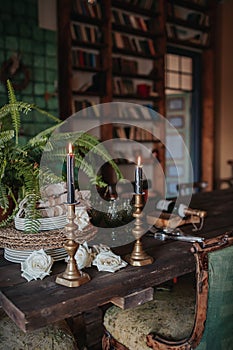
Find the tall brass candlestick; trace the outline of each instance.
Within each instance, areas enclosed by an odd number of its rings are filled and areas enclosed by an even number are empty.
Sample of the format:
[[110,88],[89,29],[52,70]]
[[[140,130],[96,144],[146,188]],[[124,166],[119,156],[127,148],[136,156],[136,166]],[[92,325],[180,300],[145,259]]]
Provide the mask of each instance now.
[[138,194],[142,194],[143,192],[143,183],[142,179],[143,175],[142,169],[141,158],[139,155],[137,162],[137,165],[135,169],[135,193]]
[[126,256],[125,259],[130,265],[135,266],[142,266],[147,265],[153,263],[154,259],[150,256],[143,250],[143,246],[141,240],[141,238],[145,231],[143,225],[143,220],[142,220],[144,215],[142,211],[143,205],[144,204],[143,200],[144,194],[134,194],[135,199],[135,203],[134,205],[136,209],[133,215],[135,218],[135,226],[132,232],[136,240],[133,250],[131,254],[131,255]]
[[75,193],[74,174],[74,166],[75,156],[73,152],[73,148],[71,143],[68,144],[67,164],[67,203],[70,204],[75,203]]
[[76,261],[74,257],[77,250],[79,246],[79,244],[75,242],[75,231],[79,227],[74,223],[75,215],[75,204],[68,204],[68,213],[67,217],[68,219],[68,223],[65,228],[67,237],[67,241],[64,246],[68,254],[68,261],[66,269],[62,274],[58,275],[56,279],[56,283],[69,287],[76,287],[82,285],[90,280],[90,276],[86,273],[79,271]]

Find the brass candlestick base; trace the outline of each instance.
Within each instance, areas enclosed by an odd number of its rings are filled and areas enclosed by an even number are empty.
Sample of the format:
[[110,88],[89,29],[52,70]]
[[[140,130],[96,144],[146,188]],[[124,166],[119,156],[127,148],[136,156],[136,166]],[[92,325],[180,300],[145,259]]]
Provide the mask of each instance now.
[[64,246],[68,254],[68,261],[66,269],[62,274],[58,275],[56,279],[56,283],[69,287],[76,287],[82,285],[90,280],[90,276],[86,273],[81,272],[77,267],[76,261],[74,257],[77,250],[79,246],[79,244],[75,242],[75,235],[74,233],[78,226],[74,223],[75,215],[75,204],[68,204],[68,213],[67,217],[68,219],[68,223],[65,228],[66,230],[68,240]]
[[145,231],[143,227],[143,220],[142,222],[143,215],[142,211],[144,194],[136,194],[134,195],[135,199],[135,203],[134,205],[136,209],[133,215],[136,218],[135,223],[135,227],[132,231],[133,234],[136,240],[133,250],[131,254],[126,256],[125,259],[130,265],[135,266],[142,266],[147,265],[153,263],[154,259],[150,256],[143,250],[143,246],[141,240],[142,235],[146,232]]

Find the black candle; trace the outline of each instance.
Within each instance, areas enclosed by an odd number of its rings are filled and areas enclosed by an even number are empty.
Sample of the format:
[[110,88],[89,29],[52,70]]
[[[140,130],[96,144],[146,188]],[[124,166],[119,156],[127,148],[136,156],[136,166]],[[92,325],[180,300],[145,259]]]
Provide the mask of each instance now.
[[135,169],[135,193],[138,194],[142,194],[143,192],[143,186],[142,175],[142,171],[141,158],[139,155],[137,165]]
[[68,147],[67,162],[67,203],[70,204],[74,203],[75,201],[75,193],[74,174],[74,164],[75,156],[73,152],[72,145],[70,142]]

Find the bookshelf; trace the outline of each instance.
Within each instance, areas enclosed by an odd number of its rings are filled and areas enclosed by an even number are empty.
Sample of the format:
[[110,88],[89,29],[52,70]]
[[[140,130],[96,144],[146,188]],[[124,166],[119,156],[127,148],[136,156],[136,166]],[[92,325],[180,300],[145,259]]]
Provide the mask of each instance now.
[[106,14],[109,13],[110,5],[109,1],[105,1],[102,5],[98,3],[94,6],[89,5],[86,1],[69,0],[65,1],[60,0],[57,2],[58,12],[58,48],[59,80],[63,83],[59,85],[60,107],[60,113],[62,120],[67,118],[80,108],[108,101],[111,97],[111,87],[106,82],[111,80],[111,75],[110,62],[106,59],[111,53],[111,45],[109,41],[110,24],[110,20]]
[[158,9],[159,1],[148,2],[144,2],[142,7],[140,2],[132,2],[112,1],[112,17],[113,71],[113,98],[119,100],[126,99],[140,103],[150,103],[151,107],[158,109],[157,102],[164,97],[158,93],[156,83],[159,77],[158,75],[157,62],[164,54],[158,45],[158,38],[163,35],[159,24],[160,16]]
[[[204,76],[211,77],[211,66],[208,61],[213,62],[212,39],[210,33],[211,23],[210,8],[204,0],[179,0],[175,1],[149,0],[109,0],[97,1],[97,5],[92,6],[85,0],[58,0],[58,35],[59,81],[63,82],[59,86],[60,110],[61,119],[65,119],[74,113],[85,108],[108,102],[128,102],[146,106],[158,111],[160,115],[166,116],[165,101],[165,81],[164,68],[167,45],[176,45],[203,51]],[[124,146],[133,139],[146,145],[149,149],[158,151],[161,167],[165,170],[165,151],[157,139],[148,140],[149,135],[139,130],[131,130],[130,137],[127,129]],[[111,121],[111,116],[107,116],[109,123],[102,125],[102,116],[97,115],[93,112],[89,117],[98,119],[100,127],[98,133],[100,140],[105,141],[125,134],[128,120],[124,119],[120,130]],[[208,110],[203,107],[204,125],[203,140],[206,140],[207,121],[212,120],[213,108]],[[203,89],[203,104],[213,98],[212,93],[208,95]],[[142,122],[150,124],[149,119]],[[163,129],[160,137],[164,139]],[[212,173],[210,166],[208,172]],[[203,174],[205,173],[203,162]],[[208,173],[205,178],[209,178]]]
[[185,45],[184,46],[198,49],[207,49],[210,45],[210,22],[209,9],[207,6],[207,1],[197,1],[193,0],[189,1],[180,0],[176,1],[168,0],[166,24],[167,35],[167,39],[169,43]]
[[84,105],[88,99],[90,104],[94,96],[94,103],[108,102],[115,99],[141,101],[147,105],[150,101],[151,107],[155,107],[160,111],[157,101],[164,99],[163,89],[159,89],[157,85],[163,85],[163,77],[160,66],[164,55],[164,45],[156,47],[161,41],[163,34],[160,22],[160,1],[133,1],[107,0],[98,2],[93,6],[89,5],[87,1],[81,0],[67,0],[66,2],[58,0],[58,21],[59,65],[60,79],[65,87],[59,87],[61,117],[65,119],[75,111],[77,107]]

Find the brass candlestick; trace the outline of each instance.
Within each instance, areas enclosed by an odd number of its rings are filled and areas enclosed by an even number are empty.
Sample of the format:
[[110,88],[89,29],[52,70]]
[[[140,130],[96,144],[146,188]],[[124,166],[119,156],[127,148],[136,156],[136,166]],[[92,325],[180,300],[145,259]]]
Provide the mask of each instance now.
[[154,259],[150,256],[143,250],[143,246],[141,240],[142,235],[146,232],[143,226],[143,221],[142,219],[144,215],[142,211],[144,198],[144,194],[134,194],[135,201],[134,205],[136,209],[133,215],[135,218],[135,226],[132,232],[136,240],[133,250],[131,254],[131,255],[126,256],[125,259],[130,265],[135,266],[142,266],[147,265],[152,263]]
[[66,269],[62,274],[58,275],[56,279],[56,283],[69,287],[76,287],[82,285],[90,280],[90,276],[86,273],[79,271],[76,261],[74,257],[77,250],[79,246],[79,244],[75,242],[75,231],[79,227],[74,223],[75,215],[75,204],[68,204],[68,213],[67,215],[68,223],[65,228],[67,237],[67,241],[64,246],[68,254],[68,261]]

